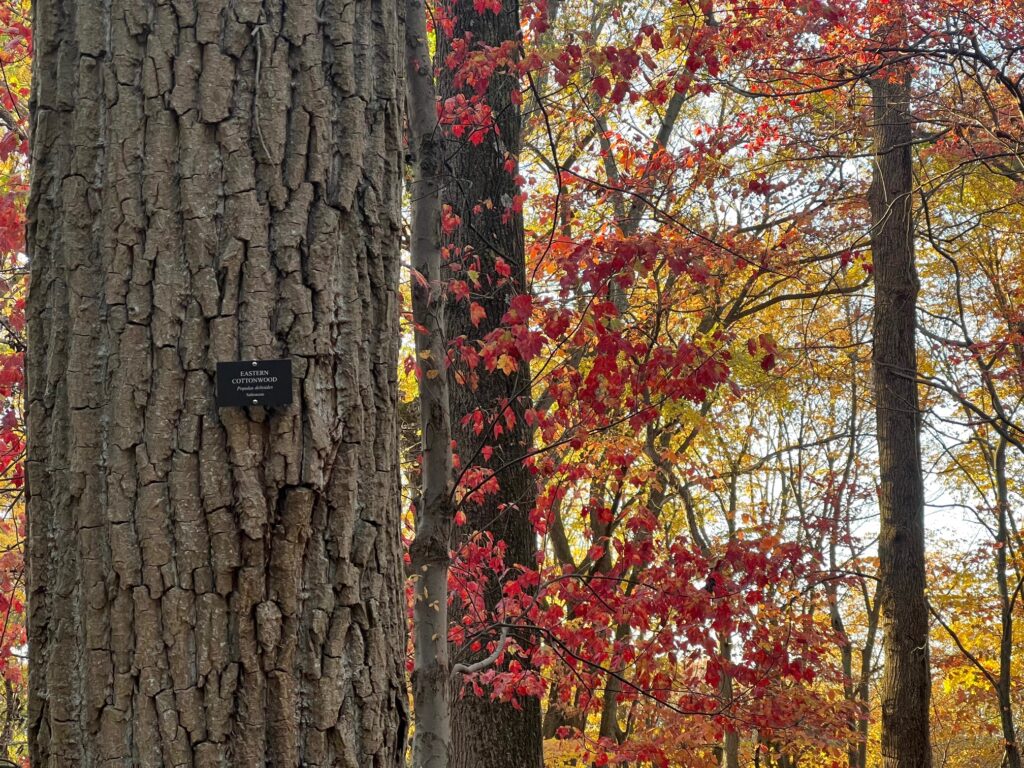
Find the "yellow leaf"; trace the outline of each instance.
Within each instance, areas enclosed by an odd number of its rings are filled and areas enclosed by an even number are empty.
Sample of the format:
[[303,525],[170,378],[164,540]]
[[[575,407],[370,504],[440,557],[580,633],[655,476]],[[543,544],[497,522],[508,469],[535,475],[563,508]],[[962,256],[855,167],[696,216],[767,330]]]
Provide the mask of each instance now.
[[518,368],[516,361],[507,354],[503,354],[498,358],[497,367],[508,375],[513,374]]

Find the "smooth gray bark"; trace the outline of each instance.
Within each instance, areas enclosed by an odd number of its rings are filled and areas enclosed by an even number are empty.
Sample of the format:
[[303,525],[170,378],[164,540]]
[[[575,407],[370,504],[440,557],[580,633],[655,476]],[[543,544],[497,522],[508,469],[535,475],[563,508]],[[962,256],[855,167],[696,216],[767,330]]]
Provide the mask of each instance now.
[[415,721],[413,768],[448,768],[451,733],[448,636],[448,580],[453,512],[452,489],[452,457],[445,315],[445,286],[441,278],[441,210],[440,185],[442,160],[433,69],[429,54],[425,4],[420,0],[407,0],[406,63],[409,122],[409,144],[414,166],[411,200],[412,215],[410,245],[413,272],[411,285],[419,379],[420,418],[422,454],[421,485],[416,504],[416,534],[410,549],[414,598],[414,668],[412,676]]

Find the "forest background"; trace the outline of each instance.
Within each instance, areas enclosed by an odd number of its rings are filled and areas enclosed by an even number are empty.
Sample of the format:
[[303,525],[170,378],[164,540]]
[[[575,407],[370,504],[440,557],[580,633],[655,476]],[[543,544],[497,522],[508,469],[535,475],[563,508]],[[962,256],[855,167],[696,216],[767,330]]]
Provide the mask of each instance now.
[[[921,290],[918,307],[918,373],[927,510],[932,742],[937,766],[1020,766],[1014,735],[1023,706],[1024,537],[1020,529],[1024,448],[1024,195],[1024,11],[1012,0],[859,3],[776,0],[748,3],[539,0],[518,8],[521,43],[479,47],[440,4],[428,16],[438,75],[461,91],[438,108],[446,165],[483,144],[505,153],[505,187],[468,202],[468,211],[526,224],[522,274],[500,251],[484,268],[472,247],[446,243],[445,301],[481,334],[449,338],[442,352],[451,387],[473,393],[482,376],[504,376],[530,404],[468,408],[457,421],[455,544],[449,587],[458,612],[448,635],[456,662],[493,654],[496,663],[468,669],[459,696],[542,710],[545,765],[879,766],[878,683],[882,664],[877,557],[879,475],[871,368],[873,287],[869,198],[873,152],[870,81],[894,61],[912,72],[914,234]],[[31,36],[29,3],[6,1],[0,8],[0,270],[0,466],[4,496],[0,565],[0,756],[25,761],[25,640],[22,390]],[[420,484],[419,386],[432,368],[408,299],[402,421],[407,489]],[[476,526],[473,508],[525,515],[537,536],[536,557],[509,563],[502,535]],[[515,81],[506,98],[522,112],[521,149],[509,152],[491,85],[497,76]],[[500,461],[526,466],[537,498],[512,497],[493,467]],[[451,236],[469,216],[446,203],[441,230]],[[529,435],[517,455],[505,454],[503,435],[520,430]],[[482,19],[510,11],[498,1],[473,3]],[[903,30],[897,42],[878,42],[895,17]],[[498,293],[508,300],[499,317],[486,300]],[[430,282],[413,268],[410,285]]]

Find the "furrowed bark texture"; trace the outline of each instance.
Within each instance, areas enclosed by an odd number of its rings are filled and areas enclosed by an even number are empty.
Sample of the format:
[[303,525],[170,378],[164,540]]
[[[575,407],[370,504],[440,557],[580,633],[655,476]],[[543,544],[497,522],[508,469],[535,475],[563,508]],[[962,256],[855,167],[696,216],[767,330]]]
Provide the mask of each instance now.
[[[447,147],[448,178],[443,189],[443,200],[461,220],[449,241],[462,254],[452,259],[465,267],[479,260],[480,289],[473,291],[472,300],[482,306],[487,316],[474,326],[468,301],[449,300],[446,318],[449,339],[463,338],[472,346],[499,327],[513,297],[526,289],[523,222],[522,213],[511,210],[519,188],[515,180],[517,172],[506,167],[517,163],[521,146],[521,113],[511,96],[519,87],[518,77],[499,70],[490,79],[486,99],[497,126],[478,144],[471,142],[468,133]],[[479,465],[496,470],[500,490],[481,503],[466,506],[467,531],[487,531],[506,544],[506,565],[533,565],[536,543],[530,513],[535,503],[535,484],[523,460],[532,445],[532,435],[523,413],[532,406],[529,364],[522,361],[511,377],[499,370],[489,373],[479,366],[477,388],[465,383],[454,382],[450,394],[453,434],[462,466]],[[542,736],[539,698],[522,699],[521,708],[470,694],[456,695],[452,703],[452,768],[539,768],[542,763]],[[520,39],[518,0],[503,2],[500,12],[477,11],[472,0],[443,0],[445,13],[454,20],[453,40],[469,37],[471,48],[478,51]],[[498,421],[504,430],[500,437],[478,435],[462,420],[479,408],[485,415],[485,422]],[[452,66],[439,66],[439,95],[442,102],[459,94]],[[494,606],[501,597],[501,583],[494,579],[486,593],[487,606]],[[495,265],[499,256],[511,267],[511,277],[501,286]],[[439,34],[437,62],[444,62],[452,41]],[[516,419],[509,430],[501,413],[506,407]],[[488,460],[478,452],[483,442],[494,449]],[[487,655],[487,648],[461,661],[471,663]],[[464,270],[451,273],[453,279],[466,279]],[[530,642],[530,638],[518,637],[520,643]]]
[[[401,162],[403,10],[392,0],[357,3],[268,0],[38,0],[34,3],[33,178],[27,238],[32,262],[28,356],[30,666],[29,741],[33,766],[301,766],[392,767],[403,761],[406,716],[404,599],[400,541],[396,411],[397,305]],[[293,405],[279,409],[216,409],[213,399],[216,361],[280,357],[294,360]]]
[[930,685],[928,643],[928,611],[925,586],[924,496],[921,463],[915,334],[918,279],[915,269],[912,212],[912,127],[909,74],[905,70],[891,79],[887,71],[872,82],[875,156],[870,202],[875,290],[873,363],[880,478],[879,587],[878,591],[885,652],[884,670],[880,688],[883,768],[931,768],[929,732]]

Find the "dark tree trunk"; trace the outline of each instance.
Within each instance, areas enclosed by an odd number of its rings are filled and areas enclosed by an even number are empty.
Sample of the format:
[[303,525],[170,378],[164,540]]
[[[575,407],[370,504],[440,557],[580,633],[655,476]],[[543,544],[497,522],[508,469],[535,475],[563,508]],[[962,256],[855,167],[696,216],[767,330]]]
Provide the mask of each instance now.
[[[396,430],[402,95],[402,13],[393,0],[370,4],[271,0],[198,0],[178,2],[38,0],[34,3],[35,67],[32,101],[32,190],[28,216],[28,248],[32,263],[28,362],[28,544],[30,688],[28,735],[33,766],[187,766],[191,768],[238,766],[389,768],[403,764],[406,714],[405,630]],[[284,357],[294,360],[293,405],[277,409],[214,407],[214,370],[217,361]]]
[[875,158],[870,203],[875,288],[873,364],[880,474],[879,599],[885,656],[884,670],[880,688],[883,768],[930,768],[931,762],[929,731],[930,683],[928,645],[928,610],[925,592],[924,496],[921,464],[915,333],[918,280],[915,268],[912,213],[912,127],[909,72],[889,68],[872,81]]
[[1013,704],[1014,608],[1015,596],[1011,596],[1007,557],[1007,550],[1010,545],[1009,527],[1010,507],[1010,495],[1006,464],[1007,440],[1000,437],[995,453],[993,470],[996,480],[998,525],[997,529],[996,574],[1001,606],[1001,634],[999,646],[999,668],[997,691],[1004,744],[1004,763],[1007,768],[1022,768],[1021,752],[1018,744]]
[[[718,763],[722,768],[740,768],[739,756],[740,746],[740,736],[738,731],[734,729],[728,729],[725,733],[719,754]],[[734,688],[732,675],[728,670],[723,668],[721,672],[719,691],[721,706],[731,708],[734,704]],[[719,651],[724,663],[729,663],[731,659],[731,643],[726,635],[719,639]]]
[[[510,210],[519,191],[515,170],[508,170],[518,159],[521,143],[521,115],[512,95],[519,87],[518,76],[500,70],[491,77],[486,99],[495,116],[496,127],[477,145],[464,136],[447,147],[448,176],[442,196],[462,222],[449,240],[455,251],[452,260],[465,266],[478,263],[480,286],[471,299],[483,307],[487,316],[474,326],[467,301],[450,301],[446,313],[449,339],[463,338],[472,345],[500,325],[513,297],[526,289],[523,225],[521,213]],[[532,565],[537,543],[529,516],[535,502],[535,484],[523,461],[533,439],[523,414],[531,405],[529,365],[521,361],[514,373],[474,371],[479,377],[475,390],[457,374],[450,390],[453,435],[462,466],[481,465],[497,470],[500,490],[482,504],[466,507],[467,531],[488,531],[507,544],[506,563]],[[535,697],[524,700],[521,708],[468,694],[452,700],[452,768],[539,768],[542,761],[540,702]],[[519,2],[508,0],[499,13],[477,11],[472,0],[443,0],[444,11],[454,19],[453,40],[471,33],[472,49],[519,42]],[[480,408],[489,420],[508,407],[516,422],[510,430],[506,427],[499,438],[477,434],[462,423],[465,416]],[[441,66],[438,96],[443,101],[458,94],[452,67]],[[495,262],[501,257],[511,268],[511,278],[501,284]],[[450,51],[450,40],[439,34],[437,59],[442,62]],[[491,583],[485,598],[492,607],[501,595],[501,583]],[[489,461],[478,453],[483,442],[494,448]],[[451,271],[450,278],[467,279],[465,270]],[[458,621],[459,607],[454,605],[452,621]]]

